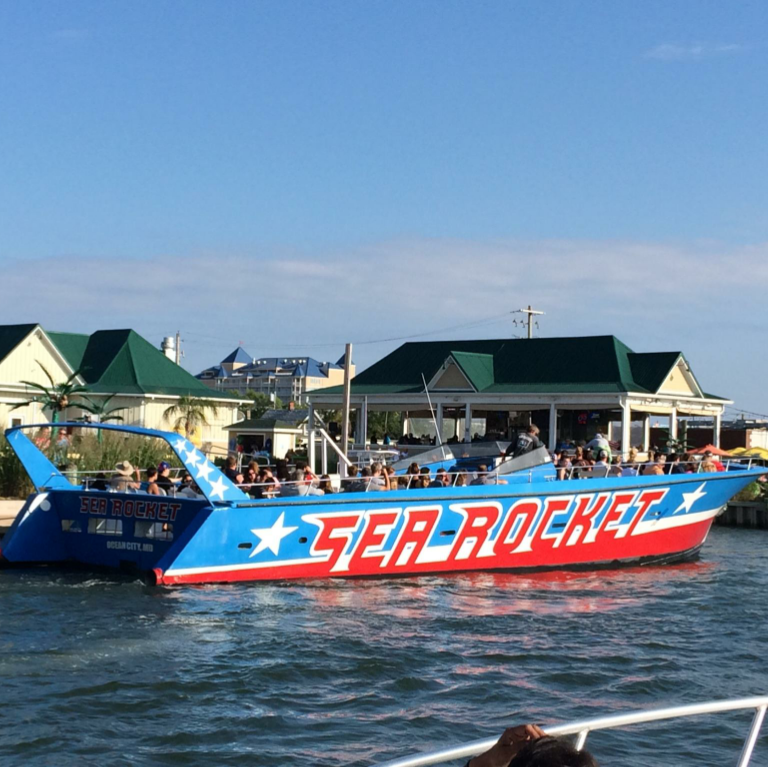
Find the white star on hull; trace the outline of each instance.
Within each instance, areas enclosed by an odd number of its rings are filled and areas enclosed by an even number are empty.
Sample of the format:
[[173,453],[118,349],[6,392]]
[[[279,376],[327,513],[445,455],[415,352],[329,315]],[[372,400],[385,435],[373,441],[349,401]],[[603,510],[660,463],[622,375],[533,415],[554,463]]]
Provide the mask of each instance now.
[[260,542],[250,555],[251,558],[268,548],[276,557],[278,555],[281,541],[287,536],[299,528],[292,526],[284,527],[284,513],[282,513],[270,528],[256,529],[251,529],[251,532],[259,538]]
[[708,494],[703,490],[706,484],[707,483],[702,483],[696,490],[686,493],[682,493],[683,501],[673,514],[676,514],[683,509],[686,513],[690,512],[692,507],[695,502],[706,495]]

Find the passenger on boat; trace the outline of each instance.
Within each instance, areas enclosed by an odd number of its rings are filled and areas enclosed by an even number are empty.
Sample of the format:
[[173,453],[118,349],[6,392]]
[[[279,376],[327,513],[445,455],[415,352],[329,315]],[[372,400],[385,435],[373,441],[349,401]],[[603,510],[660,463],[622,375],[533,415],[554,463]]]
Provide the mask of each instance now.
[[257,462],[250,462],[244,474],[243,485],[242,483],[241,490],[246,493],[250,494],[254,485],[258,480],[258,471],[253,465]]
[[304,472],[303,469],[297,469],[294,473],[293,482],[282,486],[280,496],[320,496],[325,495],[323,491],[312,484],[313,475]]
[[505,458],[516,458],[543,446],[543,443],[538,439],[539,429],[535,424],[530,424],[525,432],[520,432],[517,437],[516,441],[509,446],[505,454]]
[[330,476],[325,474],[321,476],[318,488],[326,495],[336,493],[332,486]]
[[148,468],[146,471],[146,483],[147,481],[146,493],[153,495],[166,495],[164,491],[157,485],[158,473],[156,468]]
[[428,467],[422,467],[419,472],[419,476],[417,479],[417,488],[423,489],[429,487],[431,480],[431,475],[430,471]]
[[488,467],[484,464],[480,464],[477,468],[476,477],[470,482],[470,486],[487,485],[495,483],[488,475]]
[[578,751],[568,739],[549,736],[537,725],[529,724],[506,729],[495,745],[485,752],[471,759],[466,766],[596,766],[597,764],[592,754],[585,750]]
[[381,463],[375,461],[371,466],[371,479],[368,485],[368,490],[373,491],[385,491],[390,490],[389,475],[383,472]]
[[715,462],[711,460],[705,459],[700,465],[700,472],[707,472],[707,473],[719,471]]
[[621,471],[621,477],[633,477],[638,475],[639,471],[637,463],[633,460],[627,462],[623,467]]
[[557,469],[557,480],[563,480],[567,479],[568,475],[568,471],[571,467],[571,463],[569,459],[565,456],[561,456],[559,460],[556,465]]
[[725,466],[715,457],[711,451],[706,451],[704,454],[705,461],[711,461],[715,466],[716,470],[721,472],[725,471]]
[[600,451],[606,451],[607,459],[610,463],[612,456],[610,445],[607,439],[602,434],[598,432],[592,440],[586,444],[586,449],[591,449],[599,456]]
[[443,468],[439,468],[436,472],[435,479],[431,482],[428,487],[433,487],[442,488],[447,487],[451,485],[451,479],[447,471]]
[[664,454],[659,453],[654,457],[654,461],[647,463],[643,471],[643,476],[652,476],[665,474],[664,470],[665,460]]
[[592,477],[607,477],[609,468],[608,455],[604,450],[600,450],[598,454],[598,458],[592,468]]
[[244,480],[243,474],[237,469],[237,459],[233,456],[228,456],[226,460],[224,474],[231,482],[237,485],[241,485]]
[[163,461],[158,466],[158,476],[157,483],[160,488],[164,491],[166,495],[170,495],[173,489],[175,489],[175,482],[170,476],[170,463]]
[[[115,473],[110,480],[110,490],[120,492],[128,492],[140,489],[139,477],[139,473],[132,465],[129,461],[122,461],[115,466]],[[136,481],[130,479],[135,475]]]
[[455,479],[453,483],[454,487],[464,487],[468,486],[469,482],[468,476],[467,472],[463,470],[459,470],[455,475]]
[[617,455],[613,457],[608,473],[608,477],[619,477],[623,475],[623,473],[621,457]]
[[417,487],[417,481],[419,477],[420,473],[420,468],[418,463],[414,462],[409,465],[406,473],[407,479],[407,488],[413,488]]
[[679,455],[673,452],[668,455],[665,467],[665,474],[685,474],[685,468],[680,459]]

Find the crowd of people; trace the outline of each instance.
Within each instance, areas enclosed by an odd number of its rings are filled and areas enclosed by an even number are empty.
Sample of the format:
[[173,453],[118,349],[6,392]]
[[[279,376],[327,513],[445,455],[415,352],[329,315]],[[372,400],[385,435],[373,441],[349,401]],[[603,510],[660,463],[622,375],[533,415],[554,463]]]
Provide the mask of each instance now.
[[620,455],[614,455],[603,449],[596,451],[591,447],[576,446],[572,453],[558,450],[553,453],[553,462],[557,469],[557,476],[559,480],[607,477],[622,477],[684,474],[694,474],[698,472],[717,472],[726,470],[724,466],[710,451],[704,454],[703,460],[697,462],[690,454],[666,453],[652,448],[641,461],[638,449],[632,448],[625,459]]

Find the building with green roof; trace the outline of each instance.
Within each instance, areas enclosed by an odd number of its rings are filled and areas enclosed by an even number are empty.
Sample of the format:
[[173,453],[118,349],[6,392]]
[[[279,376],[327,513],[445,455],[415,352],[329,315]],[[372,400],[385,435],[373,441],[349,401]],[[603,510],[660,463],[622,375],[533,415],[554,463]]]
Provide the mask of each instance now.
[[[630,447],[631,424],[642,422],[642,442],[647,450],[651,415],[668,418],[670,438],[677,438],[680,418],[705,416],[714,419],[714,445],[719,443],[720,422],[725,406],[733,401],[704,392],[682,352],[635,352],[613,336],[407,342],[355,377],[351,384],[351,406],[358,412],[356,442],[366,441],[368,411],[400,411],[407,421],[416,417],[430,417],[430,400],[442,439],[471,440],[473,419],[485,421],[487,435],[510,440],[515,431],[534,420],[551,450],[563,439],[589,439],[597,432],[610,432],[626,454]],[[313,409],[339,408],[342,404],[343,386],[309,392],[308,399]]]
[[[6,426],[47,421],[47,416],[35,405],[14,409],[14,405],[28,399],[30,393],[22,382],[29,381],[49,385],[43,366],[57,382],[64,381],[75,372],[95,400],[112,396],[109,408],[119,408],[124,423],[158,429],[171,429],[171,424],[162,416],[165,410],[183,395],[214,401],[218,413],[208,412],[209,425],[201,428],[195,438],[197,442],[226,447],[228,440],[224,427],[237,419],[238,406],[246,401],[235,395],[213,391],[133,330],[102,330],[89,335],[46,331],[38,324],[0,326],[0,418]],[[81,414],[73,407],[67,417],[74,418]]]

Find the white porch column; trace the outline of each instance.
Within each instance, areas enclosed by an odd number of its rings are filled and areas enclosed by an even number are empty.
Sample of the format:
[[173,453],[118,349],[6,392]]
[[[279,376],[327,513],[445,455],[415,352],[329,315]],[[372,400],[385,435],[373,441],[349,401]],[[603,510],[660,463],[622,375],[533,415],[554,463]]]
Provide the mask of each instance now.
[[315,413],[313,405],[310,403],[308,406],[308,463],[313,474],[316,470],[315,462],[316,458],[315,433]]
[[443,441],[443,406],[442,402],[438,402],[435,406],[435,418],[438,432],[436,441],[436,445],[440,445]]
[[650,414],[645,414],[643,418],[643,451],[647,453],[650,447],[650,432],[651,418]]
[[720,448],[720,435],[721,429],[722,409],[714,415],[713,430],[713,445],[718,448]]
[[555,450],[557,443],[557,407],[555,402],[550,403],[549,426],[549,433],[548,448],[550,452]]
[[409,412],[405,411],[402,415],[402,435],[408,435],[410,431],[410,421]]
[[361,417],[360,421],[361,425],[361,444],[366,445],[368,441],[368,402],[367,397],[364,397],[361,409]]
[[467,443],[471,442],[472,436],[471,430],[472,414],[472,407],[470,402],[465,403],[465,411],[464,438],[464,442]]
[[677,411],[676,407],[673,407],[669,417],[669,431],[670,439],[677,440],[678,434],[678,430]]
[[629,453],[631,446],[631,435],[630,431],[631,421],[631,409],[629,401],[624,401],[622,404],[621,435],[621,454],[624,459]]

